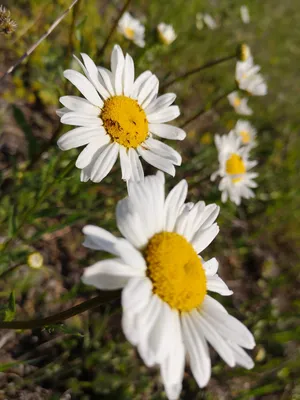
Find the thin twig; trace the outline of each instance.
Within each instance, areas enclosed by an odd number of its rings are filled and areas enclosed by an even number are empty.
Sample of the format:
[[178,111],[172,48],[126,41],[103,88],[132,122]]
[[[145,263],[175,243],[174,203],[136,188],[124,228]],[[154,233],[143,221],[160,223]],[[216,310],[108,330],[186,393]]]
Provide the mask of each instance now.
[[188,119],[181,124],[180,128],[184,128],[190,123],[202,115],[214,108],[218,103],[229,95],[233,90],[232,88],[231,90],[223,94],[213,101],[208,108],[206,107],[201,108],[200,110]]
[[11,321],[7,322],[3,321],[0,321],[0,329],[31,329],[40,328],[49,325],[55,324],[61,322],[74,316],[82,313],[86,311],[97,307],[103,303],[115,299],[119,296],[119,291],[111,291],[107,292],[103,292],[97,296],[82,303],[78,305],[72,307],[62,312],[53,315],[48,317],[25,321]]
[[16,67],[21,64],[21,62],[29,56],[39,45],[58,25],[62,20],[68,13],[77,2],[79,0],[74,0],[70,6],[60,15],[50,27],[46,33],[33,45],[20,57],[14,65],[13,65],[1,76],[0,81],[1,81],[8,75],[13,72]]
[[161,90],[163,90],[175,83],[188,77],[196,73],[209,68],[216,65],[232,59],[236,59],[236,54],[224,57],[211,61],[208,62],[198,67],[188,71],[182,74],[177,76],[173,79],[168,82],[167,82],[161,86]]
[[110,31],[103,45],[97,53],[97,57],[98,57],[102,56],[110,40],[118,25],[118,23],[121,18],[127,9],[131,1],[132,0],[126,0],[117,18],[112,26]]

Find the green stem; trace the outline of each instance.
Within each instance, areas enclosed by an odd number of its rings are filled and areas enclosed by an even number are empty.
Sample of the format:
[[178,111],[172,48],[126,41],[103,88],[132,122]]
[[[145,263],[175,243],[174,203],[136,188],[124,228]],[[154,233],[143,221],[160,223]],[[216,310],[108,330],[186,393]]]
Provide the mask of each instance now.
[[118,297],[119,291],[112,291],[108,292],[104,292],[95,297],[75,306],[72,307],[62,312],[53,315],[48,317],[25,321],[10,321],[8,322],[0,321],[0,329],[31,329],[40,328],[49,325],[58,323],[89,310],[97,307],[100,305]]
[[101,57],[103,54],[108,44],[118,25],[118,23],[121,18],[129,6],[131,0],[126,0],[117,18],[112,26],[110,31],[103,45],[100,49],[97,54],[97,57]]
[[206,107],[202,107],[200,110],[185,121],[184,121],[180,127],[183,128],[184,128],[193,121],[198,118],[202,115],[214,108],[218,103],[229,95],[234,89],[231,89],[231,90],[223,94],[213,101],[208,108]]
[[45,189],[41,195],[31,207],[25,211],[23,215],[22,215],[16,231],[13,237],[11,237],[2,245],[1,250],[3,252],[5,251],[15,236],[16,236],[27,220],[28,216],[35,211],[35,210],[40,204],[51,192],[56,183],[58,183],[73,169],[74,165],[74,161],[73,160],[68,163],[66,167],[62,170],[57,179],[56,179],[47,187]]
[[184,73],[178,76],[162,85],[161,90],[163,90],[175,83],[188,77],[196,73],[214,66],[229,60],[234,59],[236,58],[236,54],[234,54],[211,61],[208,62],[198,67]]

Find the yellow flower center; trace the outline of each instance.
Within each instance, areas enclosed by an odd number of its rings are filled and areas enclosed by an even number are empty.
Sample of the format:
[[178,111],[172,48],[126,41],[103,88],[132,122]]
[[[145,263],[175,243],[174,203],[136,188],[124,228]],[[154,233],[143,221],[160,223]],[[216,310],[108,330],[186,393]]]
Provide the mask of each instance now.
[[250,50],[248,46],[244,44],[242,44],[241,47],[241,59],[242,61],[246,61],[249,57],[250,53]]
[[204,269],[200,259],[191,244],[182,236],[174,232],[168,232],[164,231],[154,235],[150,240],[145,251],[145,257],[147,264],[147,276],[151,279],[153,286],[153,293],[157,294],[162,300],[169,304],[169,306],[182,312],[191,310],[200,305],[203,301],[207,291],[206,282],[206,277]]
[[240,134],[242,141],[243,144],[248,144],[250,142],[251,138],[249,132],[245,130],[241,130],[243,131],[240,131]]
[[134,30],[132,28],[127,27],[124,31],[125,31],[125,35],[128,39],[132,40],[134,37]]
[[[244,163],[241,157],[237,154],[233,153],[228,159],[226,162],[226,173],[230,175],[240,175],[245,173],[246,172],[246,168]],[[241,181],[242,177],[233,177],[232,180],[235,183]]]
[[128,148],[136,148],[148,137],[148,123],[145,112],[139,105],[136,100],[130,98],[122,95],[110,97],[105,102],[100,115],[107,133],[111,136],[112,140]]
[[233,102],[233,103],[235,107],[239,107],[241,103],[241,99],[238,97],[236,97]]

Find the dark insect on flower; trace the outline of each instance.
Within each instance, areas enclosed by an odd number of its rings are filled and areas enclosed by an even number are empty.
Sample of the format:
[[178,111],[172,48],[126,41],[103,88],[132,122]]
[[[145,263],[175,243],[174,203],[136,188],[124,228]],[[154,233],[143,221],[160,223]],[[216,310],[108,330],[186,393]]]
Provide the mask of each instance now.
[[6,34],[6,35],[10,34],[16,30],[17,26],[16,22],[10,18],[10,11],[5,8],[4,6],[0,5],[0,33]]

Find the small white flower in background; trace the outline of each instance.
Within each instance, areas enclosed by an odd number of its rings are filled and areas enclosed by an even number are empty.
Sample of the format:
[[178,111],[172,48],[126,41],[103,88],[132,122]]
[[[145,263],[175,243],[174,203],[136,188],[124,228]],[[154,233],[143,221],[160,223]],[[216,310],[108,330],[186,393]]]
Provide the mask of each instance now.
[[246,61],[250,59],[251,58],[252,60],[252,55],[250,47],[246,44],[244,43],[240,45],[238,49],[238,57],[240,61]]
[[197,13],[196,16],[196,26],[198,30],[202,30],[204,26],[204,23],[209,29],[213,30],[217,28],[217,24],[215,20],[210,14],[204,13]]
[[76,165],[81,170],[81,180],[85,182],[90,179],[94,182],[99,182],[109,174],[119,155],[122,173],[122,179],[139,181],[144,179],[143,168],[139,157],[143,158],[146,162],[174,176],[176,171],[174,165],[181,165],[181,156],[171,147],[154,138],[158,137],[176,140],[183,140],[187,134],[181,129],[167,123],[178,117],[180,113],[178,106],[172,105],[176,97],[172,92],[158,97],[159,82],[157,77],[149,71],[145,71],[135,79],[134,61],[127,53],[125,58],[120,46],[114,46],[111,58],[111,71],[101,67],[97,67],[88,55],[81,53],[83,63],[76,58],[85,75],[73,70],[64,70],[64,76],[82,93],[85,98],[74,96],[64,96],[59,99],[65,107],[57,111],[62,123],[78,127],[61,136],[57,145],[63,150],[86,146],[77,158]]
[[142,183],[128,182],[128,197],[120,201],[117,205],[116,213],[117,225],[124,238],[118,238],[101,228],[89,225],[84,227],[83,231],[86,236],[84,245],[92,249],[106,251],[117,258],[100,261],[84,270],[83,282],[102,290],[122,289],[123,329],[127,338],[138,350],[141,357],[147,366],[159,365],[166,393],[169,400],[178,400],[181,391],[186,357],[189,361],[191,370],[199,386],[206,387],[211,375],[211,362],[208,345],[209,342],[229,366],[240,365],[249,369],[253,367],[253,361],[242,348],[251,349],[255,346],[254,337],[244,325],[228,313],[222,305],[206,292],[216,292],[225,296],[233,294],[218,274],[218,263],[215,258],[205,261],[202,257],[202,253],[218,234],[219,228],[215,222],[220,208],[214,204],[206,205],[202,200],[197,203],[185,203],[187,192],[187,182],[183,180],[173,188],[165,199],[164,174],[159,172],[154,176],[147,176]]
[[267,85],[264,78],[259,72],[260,70],[260,66],[253,64],[252,56],[245,61],[237,61],[236,65],[235,78],[239,88],[247,92],[252,95],[257,96],[263,96],[267,94]]
[[252,115],[253,113],[252,109],[248,106],[248,99],[246,98],[241,98],[238,92],[236,91],[234,91],[227,96],[229,102],[236,112],[241,115]]
[[221,199],[223,203],[229,199],[237,205],[240,205],[242,198],[248,199],[254,197],[254,193],[250,188],[256,188],[257,184],[252,180],[258,176],[258,174],[253,172],[248,172],[258,163],[255,161],[248,161],[250,147],[241,146],[241,138],[236,136],[236,132],[232,131],[227,135],[220,136],[215,134],[215,143],[218,150],[219,170],[212,174],[211,179],[213,182],[219,175],[221,178],[219,185],[219,189],[222,193]]
[[202,30],[204,27],[203,14],[201,13],[197,13],[196,16],[196,26],[198,30]]
[[242,21],[246,24],[248,24],[250,21],[249,9],[248,8],[246,5],[242,5],[240,8],[240,14]]
[[32,268],[37,269],[41,268],[43,265],[43,256],[38,252],[34,252],[28,256],[27,261],[28,266]]
[[216,29],[217,28],[217,24],[214,18],[209,14],[205,13],[203,16],[203,20],[206,25],[212,30]]
[[247,146],[250,148],[252,148],[256,146],[256,144],[255,140],[257,132],[256,130],[250,122],[246,120],[238,120],[234,128],[234,131],[237,137],[240,138],[241,142],[242,145]]
[[125,12],[119,21],[118,26],[118,32],[119,32],[128,39],[134,42],[137,46],[141,47],[145,47],[145,42],[144,38],[145,34],[145,28],[138,19],[134,18],[130,13],[126,12]]
[[177,36],[172,25],[169,25],[164,23],[160,23],[157,27],[158,32],[160,40],[161,40],[164,44],[169,45],[175,40]]

